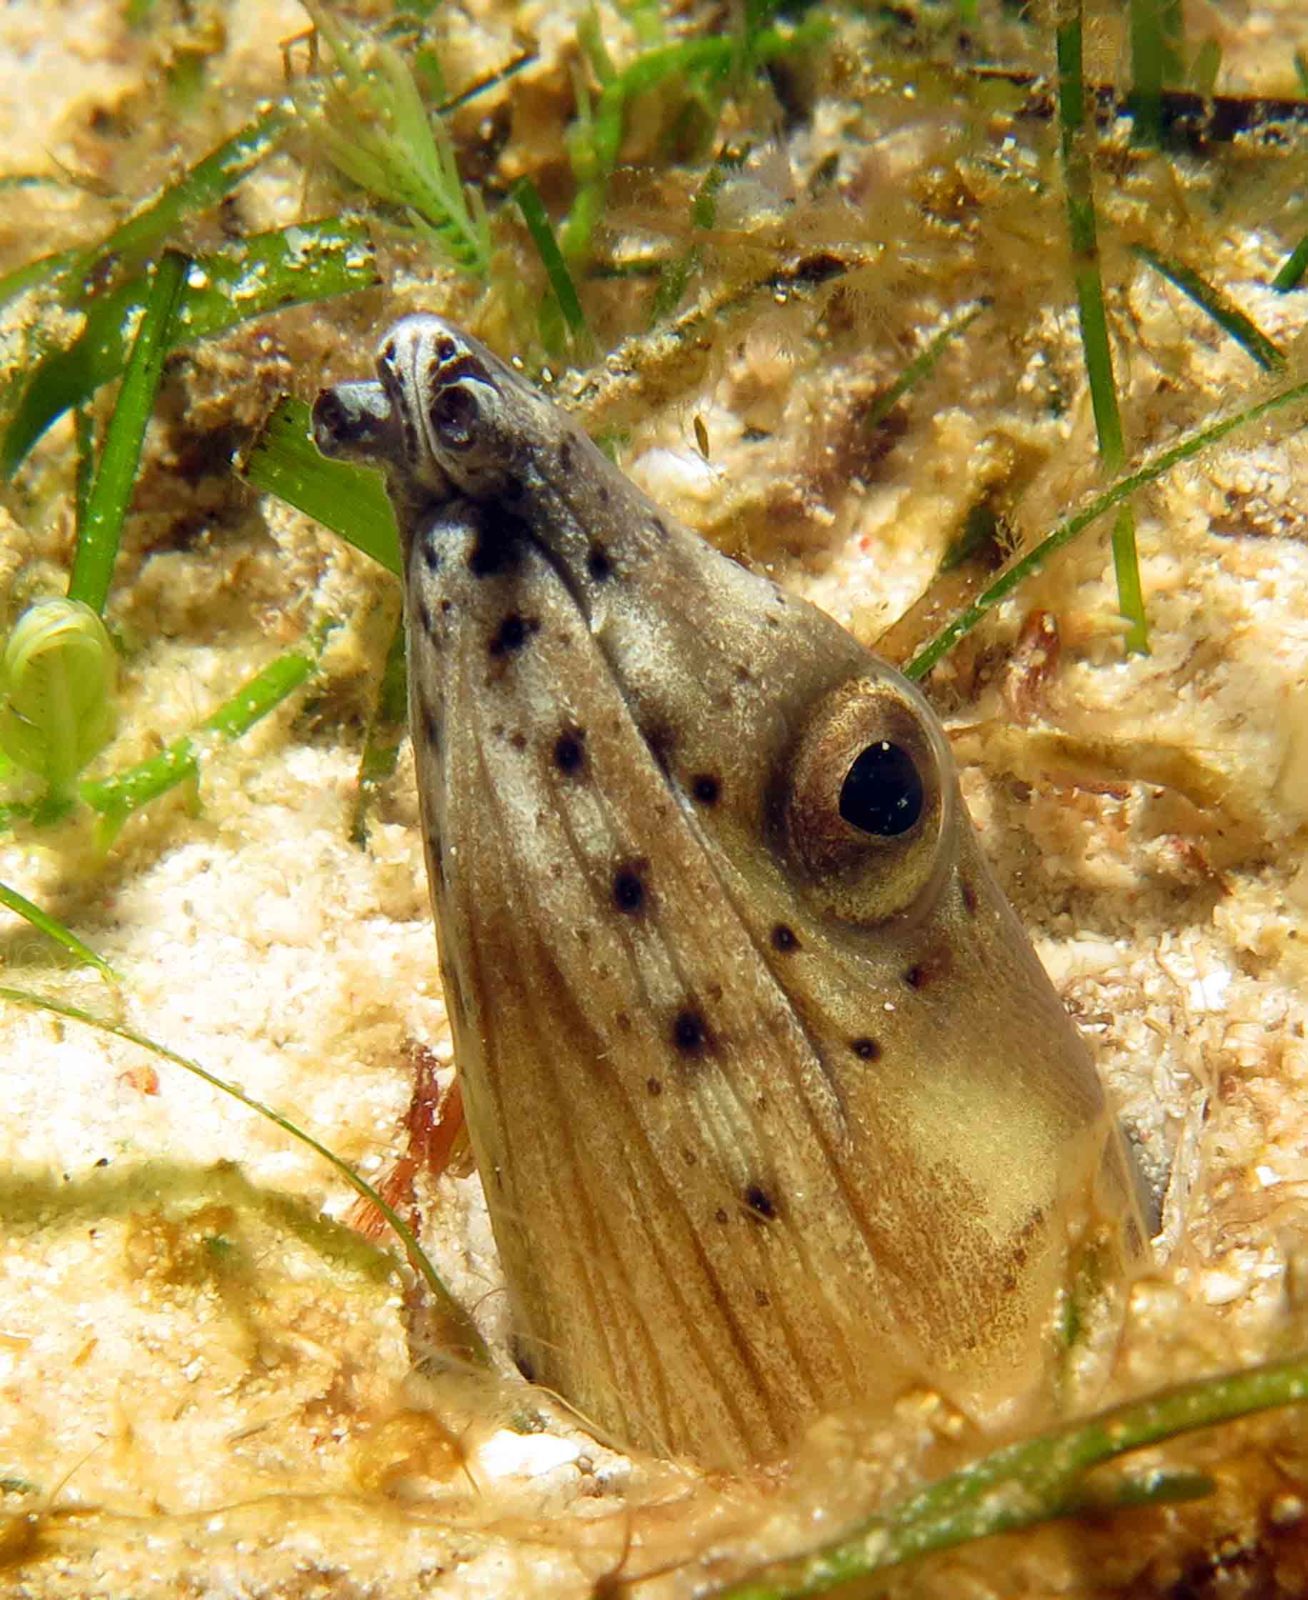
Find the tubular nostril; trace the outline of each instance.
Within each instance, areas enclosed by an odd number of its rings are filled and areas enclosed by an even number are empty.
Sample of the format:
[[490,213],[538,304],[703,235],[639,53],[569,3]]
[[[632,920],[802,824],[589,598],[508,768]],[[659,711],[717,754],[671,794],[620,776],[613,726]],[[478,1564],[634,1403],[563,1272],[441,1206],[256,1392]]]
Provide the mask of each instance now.
[[312,408],[312,422],[315,440],[320,450],[324,450],[343,436],[348,430],[348,413],[334,389],[320,390]]
[[455,450],[464,450],[472,446],[478,415],[478,403],[464,385],[453,385],[439,390],[432,403],[431,420],[442,445]]
[[392,418],[391,408],[381,387],[376,382],[348,382],[321,391],[313,405],[312,426],[315,443],[322,454],[335,458],[369,459],[378,454],[384,454]]

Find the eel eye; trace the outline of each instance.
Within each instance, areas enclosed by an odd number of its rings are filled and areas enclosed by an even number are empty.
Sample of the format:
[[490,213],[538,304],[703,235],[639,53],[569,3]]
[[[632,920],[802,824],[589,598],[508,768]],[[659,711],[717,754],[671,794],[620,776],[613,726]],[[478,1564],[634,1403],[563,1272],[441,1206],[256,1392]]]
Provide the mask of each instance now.
[[951,858],[955,793],[952,765],[942,730],[918,691],[888,668],[881,667],[828,693],[816,706],[792,747],[784,780],[784,825],[788,843],[809,891],[828,913],[856,923],[872,924],[925,907],[934,898]]
[[901,747],[883,739],[868,745],[856,756],[846,775],[840,792],[838,809],[842,819],[861,832],[888,838],[898,836],[914,826],[921,816],[925,802],[924,786],[913,756]]

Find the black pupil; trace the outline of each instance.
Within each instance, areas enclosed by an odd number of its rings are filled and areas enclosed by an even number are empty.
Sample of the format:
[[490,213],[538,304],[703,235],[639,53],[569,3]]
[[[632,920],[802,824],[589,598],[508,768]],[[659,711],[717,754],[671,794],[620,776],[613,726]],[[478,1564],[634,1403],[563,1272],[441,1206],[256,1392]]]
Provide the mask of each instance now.
[[924,792],[922,781],[912,757],[903,749],[885,740],[866,746],[852,763],[841,790],[839,802],[840,815],[847,823],[865,833],[888,837],[904,833],[917,822],[923,810]]

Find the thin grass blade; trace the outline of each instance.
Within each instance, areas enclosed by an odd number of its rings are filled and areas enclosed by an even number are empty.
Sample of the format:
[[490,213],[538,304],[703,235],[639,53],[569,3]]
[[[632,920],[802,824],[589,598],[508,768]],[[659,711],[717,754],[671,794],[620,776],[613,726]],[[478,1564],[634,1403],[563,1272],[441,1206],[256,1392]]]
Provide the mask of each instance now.
[[952,342],[962,335],[986,307],[982,303],[961,313],[935,334],[917,355],[910,360],[891,384],[877,396],[867,413],[864,425],[869,432],[879,426],[910,391],[929,375]]
[[[873,1517],[849,1535],[795,1560],[769,1565],[743,1580],[715,1590],[713,1600],[802,1600],[943,1549],[1065,1517],[1085,1508],[1084,1474],[1131,1452],[1263,1411],[1308,1402],[1308,1358],[1301,1358],[1192,1382],[1000,1450],[935,1483],[884,1515]],[[1163,1473],[1150,1486],[1148,1478],[1133,1480],[1117,1499],[1122,1505],[1164,1503],[1202,1491],[1199,1475]]]
[[105,836],[111,837],[133,812],[180,784],[199,777],[208,744],[234,741],[276,708],[316,672],[322,645],[322,635],[308,647],[282,654],[260,671],[200,724],[197,730],[174,741],[161,753],[105,779],[85,782],[79,787],[80,798],[102,817]]
[[1304,236],[1283,264],[1272,281],[1272,287],[1280,293],[1290,292],[1299,286],[1308,268],[1308,235]]
[[573,279],[556,238],[543,202],[532,180],[525,176],[513,186],[512,197],[517,205],[544,267],[554,298],[570,336],[578,350],[588,352],[593,348],[593,342]]
[[1276,371],[1284,368],[1286,357],[1280,349],[1229,296],[1184,263],[1155,251],[1147,246],[1138,244],[1133,247],[1135,255],[1180,290],[1199,307],[1265,371]]
[[48,282],[53,289],[95,291],[108,270],[121,274],[182,225],[186,218],[215,206],[283,140],[288,124],[287,113],[279,105],[262,114],[202,159],[111,232],[101,242],[86,249],[68,249],[25,264],[0,280],[0,306],[34,284]]
[[[1086,115],[1086,87],[1083,70],[1082,8],[1079,0],[1060,11],[1055,38],[1057,63],[1060,151],[1064,176],[1066,211],[1081,335],[1100,456],[1108,473],[1120,473],[1126,454],[1115,380],[1100,263],[1092,179],[1091,134]],[[1119,610],[1128,623],[1125,643],[1128,651],[1148,651],[1148,633],[1136,549],[1134,518],[1129,505],[1123,505],[1116,519],[1113,536],[1114,563],[1118,579]],[[1141,0],[1144,5],[1160,6],[1163,0]]]
[[76,456],[74,493],[76,530],[79,542],[86,524],[87,504],[96,473],[95,422],[92,410],[86,406],[78,406],[73,415]]
[[273,106],[203,158],[112,232],[88,257],[82,275],[89,275],[111,260],[118,269],[140,259],[162,241],[175,233],[188,217],[213,208],[283,141],[289,124],[288,114],[282,106]]
[[148,421],[153,410],[178,302],[190,262],[185,256],[168,251],[156,267],[129,356],[115,409],[107,427],[99,466],[86,501],[68,588],[68,598],[84,603],[100,614],[104,610],[128,504],[131,498]]
[[106,980],[115,985],[121,981],[114,969],[89,946],[59,920],[9,886],[0,882],[0,904],[15,913],[62,948],[77,961],[95,968]]
[[1131,73],[1131,88],[1127,101],[1133,116],[1133,143],[1161,146],[1164,131],[1163,93],[1166,83],[1175,76],[1179,65],[1180,15],[1175,0],[1128,0]]
[[0,278],[0,309],[29,289],[42,284],[62,281],[83,257],[83,253],[75,249],[67,249],[25,262]]

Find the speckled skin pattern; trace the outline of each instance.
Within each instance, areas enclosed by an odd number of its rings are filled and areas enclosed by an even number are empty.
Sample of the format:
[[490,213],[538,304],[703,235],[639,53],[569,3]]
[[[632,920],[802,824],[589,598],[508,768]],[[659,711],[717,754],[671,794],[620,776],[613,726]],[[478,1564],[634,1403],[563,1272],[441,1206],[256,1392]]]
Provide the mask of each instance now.
[[[1057,1320],[1075,1264],[1092,1250],[1099,1280],[1124,1282],[1143,1248],[1129,1161],[1089,1056],[987,868],[961,800],[944,734],[921,694],[827,616],[725,557],[659,512],[561,411],[479,343],[435,316],[412,316],[390,330],[377,357],[378,383],[344,384],[319,396],[314,429],[322,450],[384,466],[404,545],[412,728],[441,967],[472,1137],[512,1301],[519,1365],[621,1440],[729,1466],[780,1453],[818,1413],[854,1404],[886,1406],[912,1385],[929,1384],[985,1423],[1033,1420],[1052,1405]],[[858,754],[873,745],[917,777],[902,826],[858,828],[842,815],[845,777]]]

